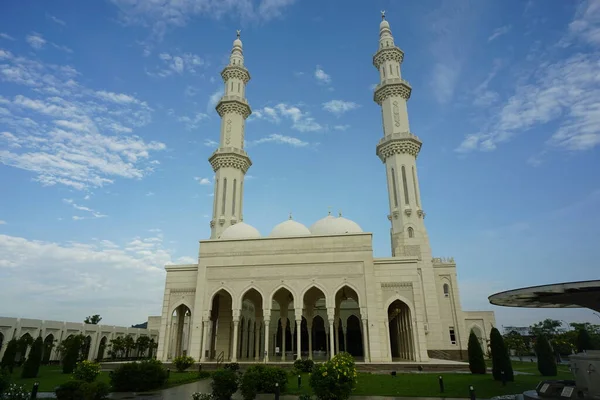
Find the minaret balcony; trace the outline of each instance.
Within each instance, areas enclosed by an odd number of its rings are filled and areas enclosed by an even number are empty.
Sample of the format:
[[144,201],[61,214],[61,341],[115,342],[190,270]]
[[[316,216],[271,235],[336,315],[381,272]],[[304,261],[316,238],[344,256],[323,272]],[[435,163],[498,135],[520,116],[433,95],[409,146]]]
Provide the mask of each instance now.
[[395,96],[400,96],[406,100],[407,100],[411,97],[412,88],[408,81],[400,78],[391,78],[383,81],[383,82],[376,86],[374,94],[374,100],[377,104],[381,105],[386,99]]
[[245,119],[252,113],[250,106],[245,98],[235,95],[226,95],[221,97],[221,98],[216,106],[216,110],[221,118],[228,113],[236,113],[241,115]]
[[229,167],[239,169],[245,174],[252,164],[252,163],[246,152],[243,150],[231,147],[229,147],[216,149],[209,159],[214,172],[221,168]]
[[374,54],[373,59],[373,64],[378,70],[382,64],[387,61],[394,61],[400,64],[403,62],[404,52],[400,48],[396,47],[385,47],[387,48],[382,48]]
[[251,77],[248,71],[245,67],[229,65],[222,70],[221,75],[225,83],[231,78],[242,80],[244,84],[247,84]]
[[381,139],[376,148],[376,153],[383,163],[387,158],[397,154],[410,154],[416,158],[420,150],[422,143],[418,137],[408,132],[403,132],[401,133],[395,133],[388,135]]

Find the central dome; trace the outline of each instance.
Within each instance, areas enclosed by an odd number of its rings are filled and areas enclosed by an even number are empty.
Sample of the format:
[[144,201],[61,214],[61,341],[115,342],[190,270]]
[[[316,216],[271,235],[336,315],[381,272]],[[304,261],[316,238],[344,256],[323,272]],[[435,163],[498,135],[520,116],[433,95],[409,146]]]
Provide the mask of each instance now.
[[341,216],[337,217],[333,217],[332,215],[329,215],[324,218],[320,219],[311,226],[310,230],[313,235],[331,235],[353,233],[362,233],[363,231],[357,223]]
[[261,237],[260,233],[257,229],[250,225],[243,222],[240,222],[230,226],[223,231],[219,238],[220,239],[255,239]]
[[271,232],[269,236],[272,237],[283,237],[300,236],[304,236],[311,235],[311,231],[304,225],[290,218],[289,219],[275,226]]

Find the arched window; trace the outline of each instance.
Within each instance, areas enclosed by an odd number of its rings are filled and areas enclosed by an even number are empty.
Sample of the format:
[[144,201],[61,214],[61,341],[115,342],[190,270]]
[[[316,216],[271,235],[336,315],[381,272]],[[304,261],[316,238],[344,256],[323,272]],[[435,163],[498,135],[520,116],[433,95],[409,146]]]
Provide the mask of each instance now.
[[410,204],[409,203],[409,197],[408,193],[406,175],[405,168],[403,165],[401,169],[402,174],[403,184],[404,196],[406,205]]
[[232,92],[234,88],[234,84],[232,81],[231,83],[231,90]]
[[391,64],[389,65],[390,75],[394,74],[393,73],[393,69],[391,68],[393,68]]
[[[213,207],[213,217],[216,218],[217,218],[218,206],[218,204],[215,200]],[[213,196],[218,196],[218,179],[215,179],[215,185],[214,189]]]
[[382,68],[382,72],[384,79],[386,75],[385,69],[385,67],[383,64]]
[[400,76],[400,68],[398,64],[397,68],[398,76]]
[[223,191],[222,202],[222,206],[221,215],[225,215],[226,198],[227,182],[227,178],[224,178],[223,183]]
[[443,287],[444,296],[447,297],[449,297],[449,286],[448,284],[444,284]]
[[413,238],[414,236],[414,231],[412,227],[410,227],[406,230],[408,231],[408,236],[409,238]]
[[419,197],[418,195],[416,177],[415,168],[413,165],[412,170],[412,174],[414,190],[415,199],[416,201],[417,207],[420,207]]
[[238,83],[238,92],[241,92],[241,83]]
[[394,206],[397,207],[398,207],[397,189],[396,178],[394,168],[391,168],[391,171],[393,188]]
[[233,183],[233,187],[232,206],[232,215],[235,215],[236,209],[236,189],[237,181],[238,180],[234,179]]

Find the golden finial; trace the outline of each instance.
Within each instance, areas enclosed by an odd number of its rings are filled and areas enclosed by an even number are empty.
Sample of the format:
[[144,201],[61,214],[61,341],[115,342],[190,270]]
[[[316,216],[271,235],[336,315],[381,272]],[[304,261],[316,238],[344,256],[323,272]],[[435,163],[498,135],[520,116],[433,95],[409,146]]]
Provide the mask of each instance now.
[[339,210],[338,215],[338,217],[342,217],[342,212],[343,211]]
[[237,34],[237,38],[239,39],[241,34],[241,30],[238,29],[236,32]]
[[332,207],[330,206],[328,206],[328,215],[331,215],[331,211]]
[[294,219],[292,217],[292,213],[290,210],[289,215],[289,220],[290,220]]
[[385,12],[386,12],[385,10],[381,10],[381,14],[382,20],[385,20]]

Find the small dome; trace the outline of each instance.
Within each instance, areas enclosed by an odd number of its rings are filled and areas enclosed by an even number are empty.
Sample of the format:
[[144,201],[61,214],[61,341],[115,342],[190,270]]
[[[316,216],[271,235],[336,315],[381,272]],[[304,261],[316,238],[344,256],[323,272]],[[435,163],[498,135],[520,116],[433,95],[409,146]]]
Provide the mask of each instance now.
[[239,46],[237,47],[242,47],[242,42],[238,37],[235,41],[234,39],[233,45],[234,47]]
[[260,233],[257,229],[250,225],[243,222],[239,222],[225,229],[220,236],[219,239],[255,239],[261,237]]
[[328,216],[316,222],[311,226],[310,230],[313,235],[330,235],[352,233],[359,233],[363,232],[359,225],[353,221],[343,217],[334,217],[328,214]]
[[304,225],[291,219],[289,219],[275,226],[268,237],[283,237],[300,236],[304,236],[311,235],[311,231]]
[[386,20],[382,20],[382,22],[380,24],[380,30],[384,29],[385,28],[390,29],[390,26],[388,21]]

